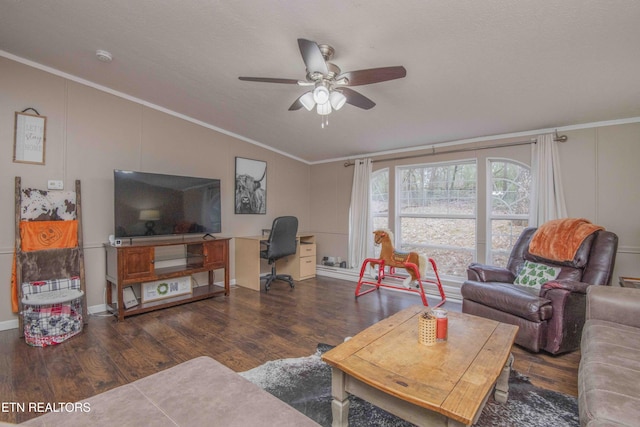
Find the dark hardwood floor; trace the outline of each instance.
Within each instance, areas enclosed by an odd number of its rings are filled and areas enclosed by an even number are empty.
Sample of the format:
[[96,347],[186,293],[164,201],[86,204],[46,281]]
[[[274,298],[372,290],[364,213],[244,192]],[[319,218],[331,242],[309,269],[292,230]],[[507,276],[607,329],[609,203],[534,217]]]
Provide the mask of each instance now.
[[[321,277],[297,283],[293,292],[286,283],[275,282],[268,294],[237,287],[232,289],[229,297],[219,297],[128,318],[120,323],[111,316],[91,315],[83,333],[57,346],[38,348],[27,346],[15,330],[0,332],[0,402],[74,402],[136,380],[201,355],[210,356],[236,371],[245,371],[273,359],[307,356],[315,352],[318,343],[337,344],[367,327],[411,305],[420,304],[418,295],[383,290],[354,299],[355,283]],[[514,368],[529,377],[538,386],[577,396],[577,372],[580,356],[578,351],[557,357],[541,354],[533,354],[514,346]],[[22,422],[39,414],[5,411],[0,411],[0,422]],[[444,307],[452,311],[459,311],[461,305],[447,302]]]

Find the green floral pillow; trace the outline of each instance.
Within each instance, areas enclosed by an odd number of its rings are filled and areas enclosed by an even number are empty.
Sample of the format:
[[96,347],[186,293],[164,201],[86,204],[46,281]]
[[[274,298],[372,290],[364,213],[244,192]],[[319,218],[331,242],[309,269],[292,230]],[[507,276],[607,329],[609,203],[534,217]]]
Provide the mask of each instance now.
[[514,284],[532,287],[539,290],[543,284],[549,281],[557,278],[561,270],[559,267],[552,267],[542,264],[526,261],[515,280]]

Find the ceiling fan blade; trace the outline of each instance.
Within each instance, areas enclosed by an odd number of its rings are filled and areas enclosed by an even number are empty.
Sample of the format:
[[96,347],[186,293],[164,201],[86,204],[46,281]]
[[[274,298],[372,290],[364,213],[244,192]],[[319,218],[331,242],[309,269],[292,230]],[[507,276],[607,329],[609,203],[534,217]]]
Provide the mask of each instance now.
[[406,69],[402,66],[394,66],[390,67],[386,67],[369,69],[347,72],[343,73],[336,77],[336,81],[345,78],[348,80],[347,86],[353,86],[364,85],[402,78],[406,76]]
[[350,104],[363,109],[368,110],[372,108],[376,105],[373,101],[361,94],[351,89],[344,87],[340,87],[342,88],[336,90],[342,93],[346,98],[346,102]]
[[297,98],[294,102],[289,108],[289,109],[287,110],[292,111],[298,110],[303,107],[303,105],[300,100],[300,99],[304,94]]
[[294,79],[274,78],[252,77],[239,77],[239,80],[245,81],[262,82],[270,83],[293,84],[298,84],[299,81]]
[[308,73],[312,73],[317,72],[326,75],[329,73],[326,63],[319,47],[316,42],[304,39],[298,39],[299,48]]

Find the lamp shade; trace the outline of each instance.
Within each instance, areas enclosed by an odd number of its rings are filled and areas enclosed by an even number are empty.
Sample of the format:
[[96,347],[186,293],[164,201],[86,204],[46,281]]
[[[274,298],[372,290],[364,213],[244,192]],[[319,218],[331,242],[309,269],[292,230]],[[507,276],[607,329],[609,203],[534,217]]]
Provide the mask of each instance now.
[[140,211],[140,214],[139,219],[142,221],[156,221],[160,219],[160,211],[156,209],[145,209]]
[[315,105],[314,96],[312,91],[309,91],[300,97],[300,102],[303,106],[303,107],[309,111],[313,109]]
[[337,91],[333,91],[330,95],[330,101],[333,108],[333,109],[338,110],[343,107],[346,102],[346,97],[342,93]]

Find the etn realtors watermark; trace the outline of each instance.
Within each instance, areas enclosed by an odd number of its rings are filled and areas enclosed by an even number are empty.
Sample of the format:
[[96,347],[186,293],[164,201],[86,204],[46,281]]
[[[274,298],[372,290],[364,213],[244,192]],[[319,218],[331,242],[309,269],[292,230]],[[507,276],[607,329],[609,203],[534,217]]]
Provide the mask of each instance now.
[[87,413],[91,411],[90,403],[86,402],[5,402],[4,401],[0,403],[0,413],[43,413],[54,412],[67,413],[82,412]]

